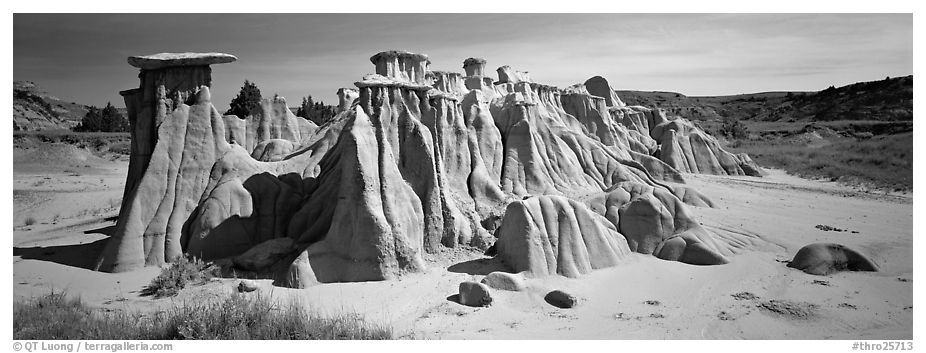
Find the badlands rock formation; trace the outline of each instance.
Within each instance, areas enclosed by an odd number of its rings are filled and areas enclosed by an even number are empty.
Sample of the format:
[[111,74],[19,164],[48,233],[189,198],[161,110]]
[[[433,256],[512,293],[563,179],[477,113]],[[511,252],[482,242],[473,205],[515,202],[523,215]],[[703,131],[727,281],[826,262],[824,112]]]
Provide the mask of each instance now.
[[389,50],[370,57],[376,71],[353,84],[357,89],[339,89],[339,114],[319,127],[290,113],[283,99],[267,100],[248,117],[222,116],[213,106],[209,93],[211,64],[234,61],[226,54],[162,54],[128,59],[141,70],[139,88],[123,92],[132,125],[133,147],[123,207],[115,234],[98,262],[98,269],[117,272],[170,262],[185,252],[208,260],[221,260],[254,277],[274,279],[276,285],[298,288],[325,282],[381,280],[424,269],[423,252],[436,253],[445,247],[468,246],[485,249],[493,245],[509,270],[529,276],[556,274],[575,277],[596,268],[616,266],[632,252],[694,264],[721,264],[753,240],[712,234],[693,220],[686,204],[711,207],[712,201],[684,185],[680,171],[743,175],[761,171],[746,158],[724,152],[716,141],[683,119],[666,117],[660,110],[625,106],[602,77],[563,90],[531,81],[528,75],[505,66],[498,69],[498,81],[485,76],[485,59],[466,59],[463,73],[431,70],[427,55]]

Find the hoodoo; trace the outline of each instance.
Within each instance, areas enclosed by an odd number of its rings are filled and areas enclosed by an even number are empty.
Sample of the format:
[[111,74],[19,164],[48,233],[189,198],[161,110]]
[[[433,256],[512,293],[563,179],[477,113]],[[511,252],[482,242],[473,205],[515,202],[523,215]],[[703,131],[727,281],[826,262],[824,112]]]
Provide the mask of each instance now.
[[349,110],[354,101],[359,97],[359,92],[354,88],[341,88],[337,90],[337,94],[339,101],[338,108],[338,112],[343,112]]
[[498,83],[512,83],[527,82],[531,82],[531,80],[528,72],[517,71],[512,69],[510,66],[506,65],[500,67],[496,70],[498,75]]
[[500,66],[497,81],[485,76],[486,59],[468,58],[463,63],[464,72],[430,71],[428,55],[392,50],[371,56],[376,72],[365,76],[351,88],[338,89],[339,113],[320,127],[292,115],[281,98],[268,100],[248,117],[220,116],[209,99],[209,64],[230,61],[224,54],[166,54],[129,60],[142,69],[142,87],[124,92],[132,121],[133,153],[122,213],[116,232],[99,261],[99,270],[121,271],[168,262],[185,253],[234,267],[241,276],[274,279],[277,285],[298,288],[326,282],[382,280],[425,269],[424,253],[440,254],[442,248],[464,246],[485,249],[493,245],[508,269],[529,276],[553,275],[578,276],[598,268],[617,266],[632,252],[699,265],[724,264],[741,249],[759,240],[742,235],[718,237],[693,220],[688,205],[711,206],[711,200],[684,185],[680,171],[753,175],[758,169],[747,158],[729,154],[693,124],[651,108],[625,106],[604,78],[597,77],[564,90],[532,81],[527,73]]
[[236,56],[217,53],[162,53],[153,55],[128,57],[128,63],[140,69],[138,88],[120,92],[126,104],[132,140],[130,163],[122,205],[116,231],[97,264],[98,269],[117,272],[129,270],[145,265],[160,265],[182,255],[180,240],[182,229],[196,205],[197,200],[189,195],[202,195],[209,172],[219,152],[214,144],[217,139],[224,140],[224,125],[220,115],[212,105],[209,90],[211,83],[211,65],[236,61]]
[[487,61],[481,58],[469,58],[465,60],[464,59],[463,68],[467,77],[476,76],[484,76],[486,72],[484,72]]
[[369,58],[375,66],[375,73],[379,75],[413,83],[426,83],[425,75],[428,69],[430,62],[427,55],[411,53],[406,51],[399,51],[395,50],[381,52]]

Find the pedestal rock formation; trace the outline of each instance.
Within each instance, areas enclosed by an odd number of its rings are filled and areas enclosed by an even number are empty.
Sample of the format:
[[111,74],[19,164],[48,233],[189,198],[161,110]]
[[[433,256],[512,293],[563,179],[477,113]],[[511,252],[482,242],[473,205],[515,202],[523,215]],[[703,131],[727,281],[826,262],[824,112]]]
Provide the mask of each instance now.
[[237,59],[232,55],[214,53],[204,54],[185,53],[179,54],[165,53],[149,56],[129,57],[129,63],[141,69],[139,75],[140,83],[139,88],[121,92],[127,108],[132,138],[131,157],[122,206],[114,237],[108,243],[96,267],[102,270],[117,272],[130,270],[145,265],[160,265],[181,256],[183,252],[180,240],[182,229],[196,207],[198,199],[189,195],[201,195],[207,185],[211,166],[224,151],[220,147],[225,138],[223,119],[212,104],[208,87],[212,84],[210,64],[231,62]]
[[320,127],[290,114],[283,99],[267,100],[248,117],[221,116],[209,100],[209,64],[234,60],[225,54],[167,54],[129,59],[142,70],[140,88],[124,92],[132,123],[133,151],[123,208],[116,232],[99,261],[99,270],[120,271],[169,262],[185,252],[209,260],[226,261],[251,276],[274,279],[276,285],[298,288],[326,282],[382,280],[424,269],[423,253],[437,253],[444,247],[468,246],[485,249],[493,245],[510,270],[533,276],[552,275],[578,276],[598,268],[616,266],[632,252],[694,264],[721,264],[757,239],[713,235],[694,221],[687,206],[713,207],[711,200],[685,185],[681,172],[748,174],[760,170],[746,157],[726,153],[713,139],[682,118],[668,118],[658,109],[625,106],[602,77],[564,89],[533,82],[527,74],[502,65],[497,80],[485,76],[486,59],[470,58],[463,63],[464,73],[431,70],[428,55],[388,50],[370,58],[376,69],[354,84],[356,89],[339,89],[339,113]]

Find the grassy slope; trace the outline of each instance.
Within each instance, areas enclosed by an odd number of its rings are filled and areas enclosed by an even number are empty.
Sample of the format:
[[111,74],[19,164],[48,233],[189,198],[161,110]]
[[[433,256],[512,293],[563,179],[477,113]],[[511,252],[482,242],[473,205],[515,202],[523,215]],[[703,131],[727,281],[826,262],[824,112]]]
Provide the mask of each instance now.
[[49,94],[33,83],[28,81],[14,81],[14,131],[18,126],[17,121],[24,123],[25,121],[23,116],[28,115],[34,118],[40,118],[48,122],[34,122],[21,127],[25,129],[33,129],[38,128],[43,124],[42,129],[69,128],[76,126],[87,112],[89,107],[82,104],[62,100]]
[[68,298],[64,293],[52,293],[24,303],[14,303],[13,314],[13,338],[19,340],[53,339],[112,340],[146,339],[151,340],[186,339],[391,339],[393,334],[390,328],[372,324],[355,315],[325,317],[307,312],[297,302],[285,307],[280,307],[266,298],[255,295],[235,294],[223,300],[192,303],[186,303],[163,314],[149,315],[115,312],[106,313],[90,309],[78,299]]
[[895,191],[910,191],[913,186],[913,132],[880,135],[869,138],[860,138],[833,136],[802,142],[790,141],[786,139],[772,140],[749,140],[739,141],[728,147],[731,151],[747,153],[760,165],[783,169],[792,174],[812,178],[822,178],[854,184],[861,184],[880,189],[887,189]]
[[740,120],[782,121],[880,120],[885,121],[895,121],[912,120],[913,76],[905,76],[878,81],[862,82],[836,88],[830,88],[817,92],[770,92],[725,96],[689,97],[679,93],[670,92],[617,91],[618,95],[627,103],[632,105],[655,106],[667,109],[671,114],[680,115],[692,120],[713,120],[728,117]]
[[[734,119],[745,123],[752,135],[748,140],[736,141],[729,147],[732,151],[748,153],[759,165],[783,169],[792,174],[813,178],[823,178],[842,181],[852,184],[862,184],[879,189],[912,190],[912,102],[913,76],[906,76],[825,89],[819,92],[776,92],[708,97],[690,97],[673,92],[616,91],[627,104],[665,108],[670,115],[677,115],[693,120],[704,129],[716,136],[723,119]],[[824,136],[810,135],[816,130],[822,130]]]

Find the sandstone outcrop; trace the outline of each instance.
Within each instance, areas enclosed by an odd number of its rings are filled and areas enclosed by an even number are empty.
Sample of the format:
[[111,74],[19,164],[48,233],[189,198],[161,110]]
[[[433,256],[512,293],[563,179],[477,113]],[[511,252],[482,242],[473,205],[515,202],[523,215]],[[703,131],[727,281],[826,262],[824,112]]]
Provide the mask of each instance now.
[[513,84],[523,82],[532,82],[532,81],[528,72],[513,70],[510,66],[506,65],[498,68],[497,73],[499,78],[498,83],[511,83]]
[[[594,269],[615,266],[631,252],[653,255],[662,259],[698,265],[715,265],[729,262],[728,257],[753,244],[751,239],[726,239],[717,237],[700,226],[691,216],[685,204],[668,189],[636,182],[620,182],[607,191],[585,196],[582,202],[558,196],[544,195],[510,203],[498,231],[497,250],[502,259],[515,271],[524,271],[533,276],[558,274],[569,277],[577,277]],[[701,204],[707,201],[697,200]]]
[[[257,148],[263,144],[265,145],[272,140],[283,140],[291,142],[288,154],[306,138],[314,133],[319,128],[316,124],[309,120],[295,116],[289,108],[284,97],[274,97],[262,99],[260,106],[252,111],[248,116],[243,118],[233,115],[228,115],[223,117],[226,127],[226,141],[240,145],[255,155],[263,155],[267,146],[261,146],[259,154]],[[282,148],[278,142],[276,148]]]
[[[350,89],[339,90],[339,114],[319,126],[292,115],[282,98],[269,99],[247,117],[221,116],[209,100],[210,63],[224,62],[227,56],[161,55],[162,64],[144,60],[140,88],[124,92],[133,128],[133,150],[122,213],[115,233],[97,265],[103,271],[126,271],[146,265],[161,265],[186,252],[207,260],[225,259],[256,278],[273,279],[275,285],[300,288],[318,283],[388,279],[424,269],[423,253],[464,245],[486,248],[494,244],[510,270],[532,276],[558,274],[575,277],[595,269],[618,265],[631,251],[693,264],[720,264],[753,240],[717,236],[698,226],[685,205],[713,206],[704,195],[677,183],[685,181],[677,169],[660,159],[661,141],[652,138],[652,131],[673,131],[690,128],[685,124],[665,125],[673,121],[652,108],[618,106],[620,99],[594,96],[582,85],[565,90],[535,82],[503,65],[497,82],[484,75],[485,59],[468,59],[464,63],[465,74],[430,70],[427,55],[390,50],[371,57],[376,73],[365,76]],[[610,85],[592,79],[593,93]]]
[[426,82],[426,74],[428,66],[431,63],[426,55],[413,53],[405,51],[392,50],[381,52],[371,57],[370,60],[375,66],[375,70],[376,74],[386,77],[393,77],[401,81],[417,83],[422,83]]
[[543,276],[553,274],[559,274],[569,277],[577,277],[594,269],[616,266],[630,251],[626,240],[612,223],[580,202],[560,196],[538,196],[510,203],[498,232],[497,250],[499,255],[510,268],[517,272],[525,271],[532,276]]
[[696,128],[691,122],[679,118],[655,126],[650,132],[660,143],[659,158],[668,165],[682,172],[721,175],[739,175],[760,176],[765,173],[745,154],[733,154],[722,149],[717,139]]
[[841,271],[878,271],[878,265],[859,252],[839,244],[825,243],[816,243],[802,247],[787,266],[798,269],[810,274],[819,275],[826,275]]
[[[606,143],[618,139],[630,142],[635,159],[647,166],[651,173],[658,175],[667,174],[664,178],[677,180],[676,172],[705,174],[762,176],[765,172],[745,154],[736,154],[725,151],[717,139],[709,135],[689,121],[680,117],[666,117],[664,110],[635,106],[628,106],[622,102],[606,79],[596,75],[581,84],[573,85],[566,90],[569,95],[589,95],[602,98],[591,111],[609,111],[612,122],[601,119],[586,120],[585,125],[590,133],[599,137]],[[617,125],[626,129],[621,130]]]
[[132,138],[131,157],[122,206],[114,237],[108,243],[96,267],[102,270],[120,272],[146,265],[159,265],[177,258],[184,254],[180,239],[182,230],[196,207],[196,195],[201,195],[206,187],[211,167],[219,156],[224,153],[225,125],[221,116],[211,103],[209,88],[211,84],[211,70],[209,64],[235,61],[234,56],[209,54],[197,55],[188,53],[179,55],[165,54],[130,58],[129,63],[141,69],[139,88],[121,92],[125,100],[129,118]]
[[584,84],[588,92],[593,95],[604,98],[608,107],[625,107],[626,105],[617,95],[613,87],[611,87],[607,80],[600,76],[595,76],[587,80],[586,80]]
[[338,108],[338,112],[343,112],[349,110],[354,102],[359,96],[359,92],[354,88],[341,88],[337,90],[337,94],[339,101]]

